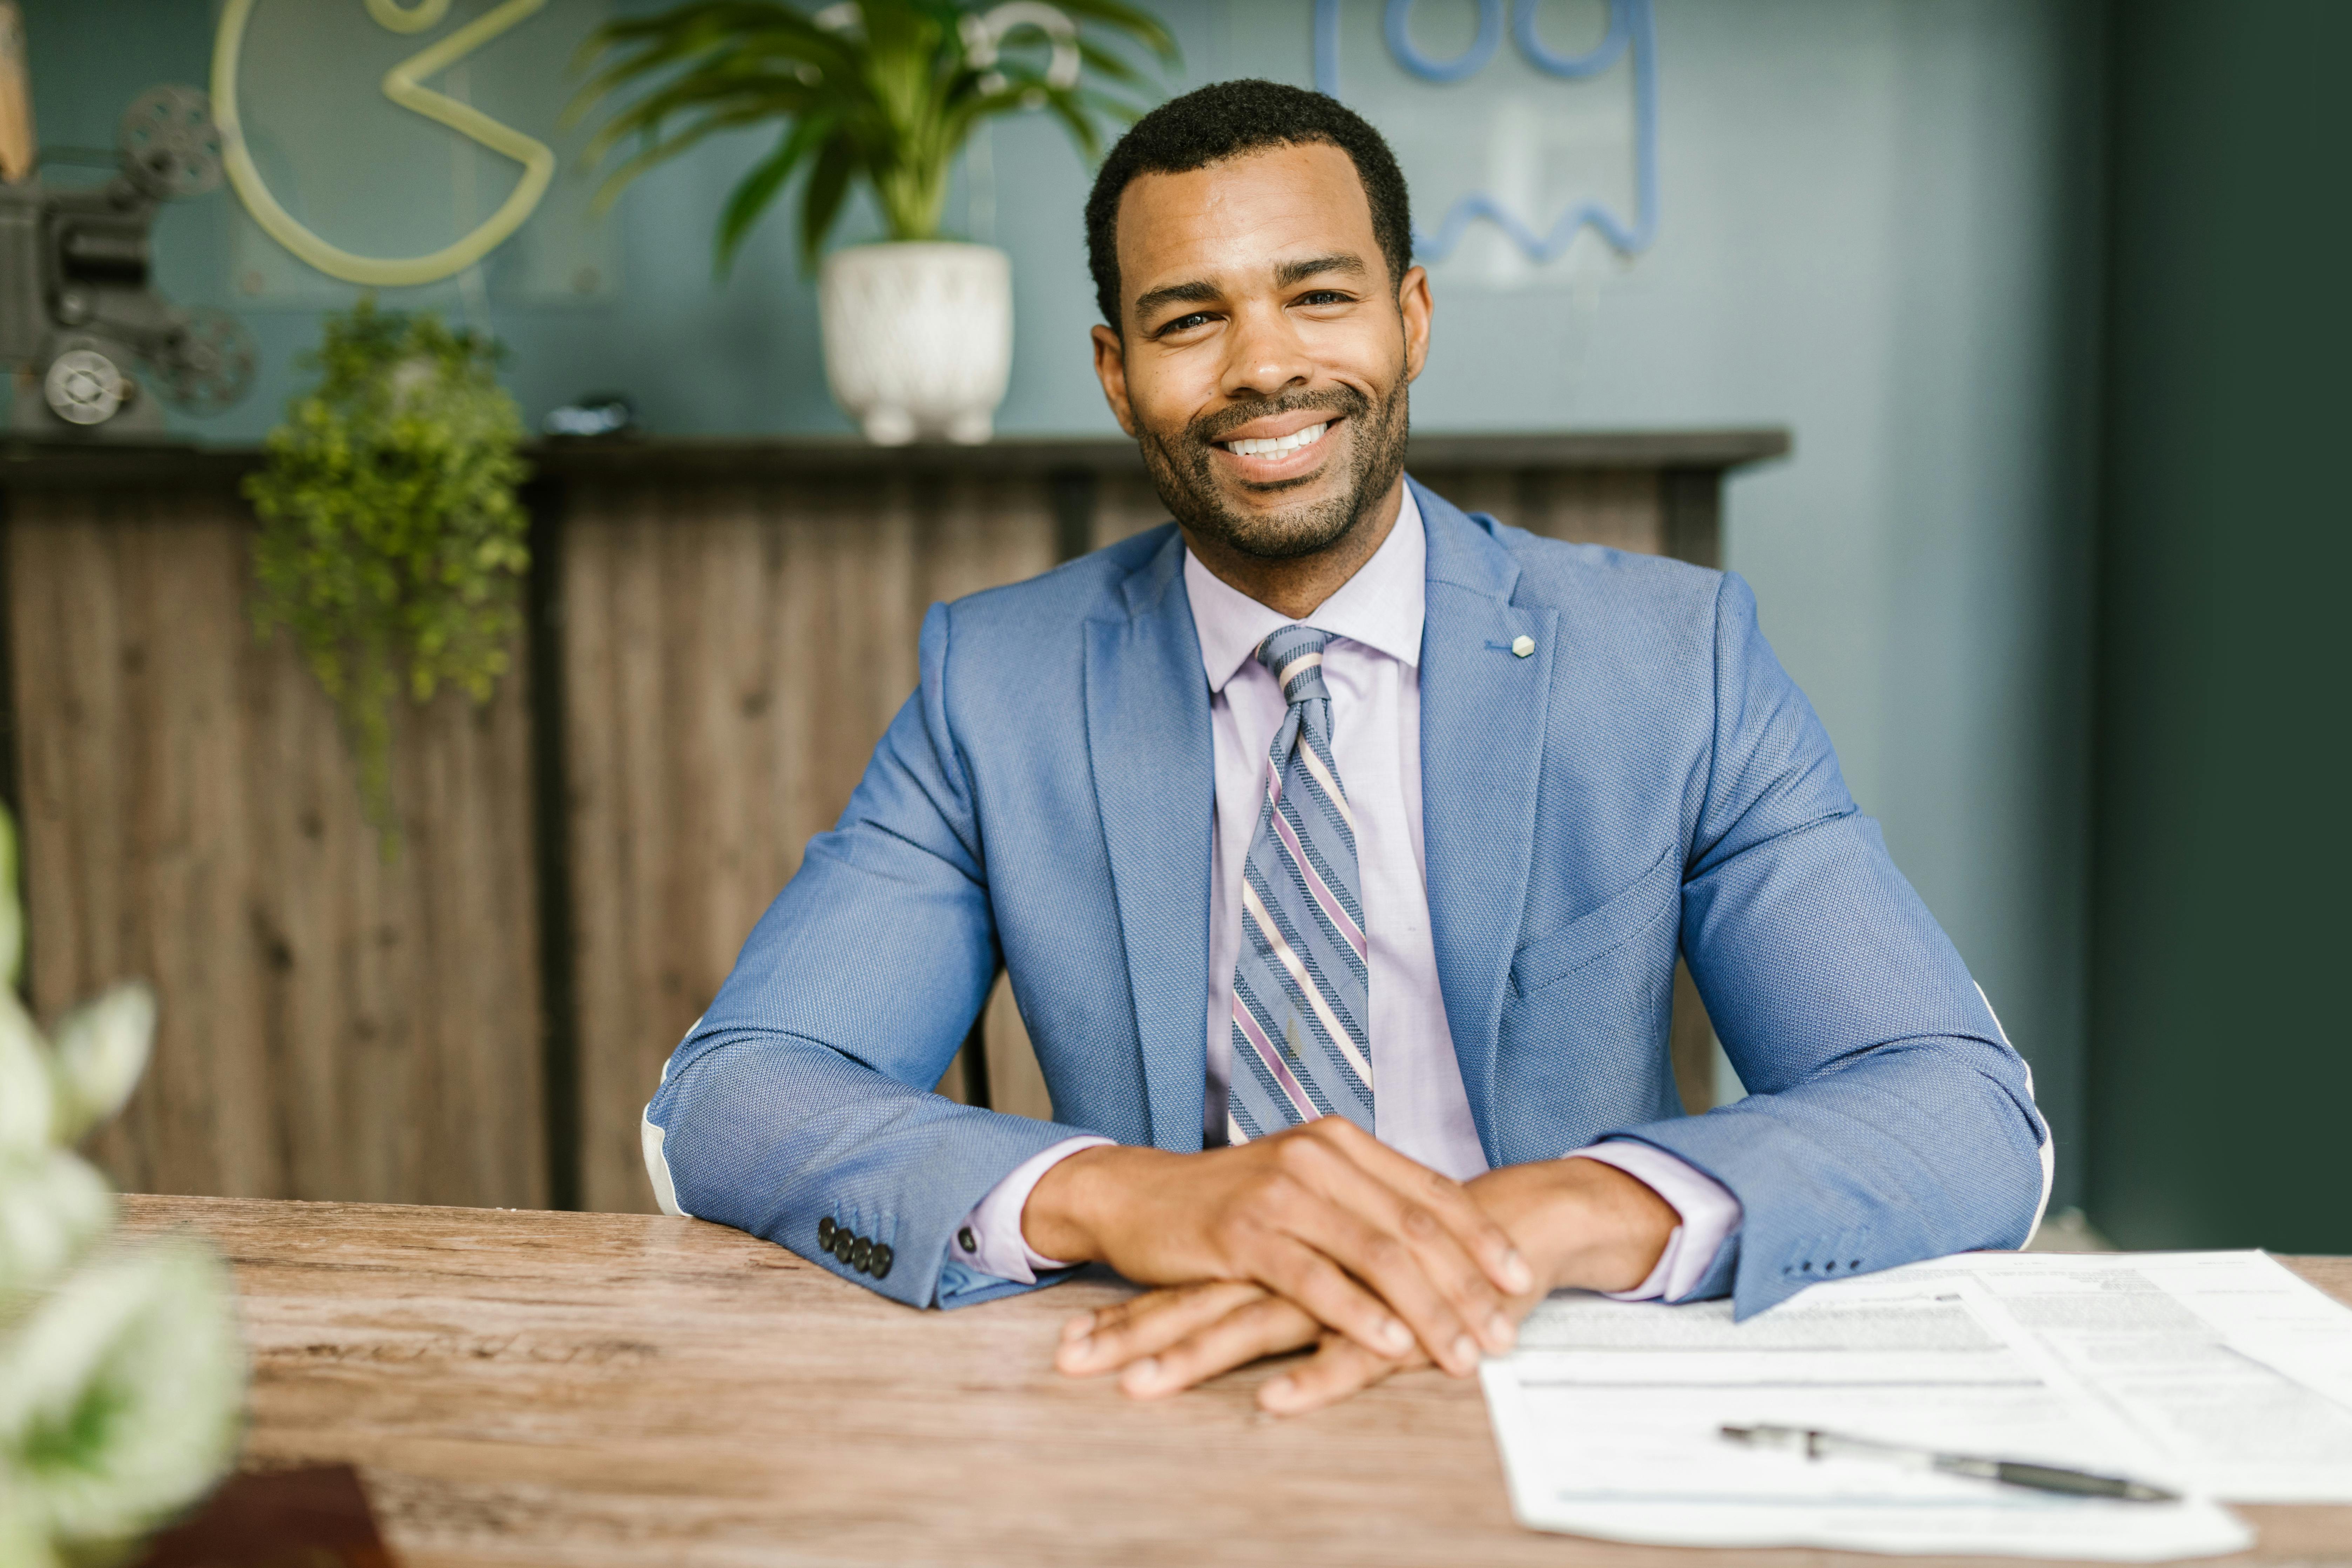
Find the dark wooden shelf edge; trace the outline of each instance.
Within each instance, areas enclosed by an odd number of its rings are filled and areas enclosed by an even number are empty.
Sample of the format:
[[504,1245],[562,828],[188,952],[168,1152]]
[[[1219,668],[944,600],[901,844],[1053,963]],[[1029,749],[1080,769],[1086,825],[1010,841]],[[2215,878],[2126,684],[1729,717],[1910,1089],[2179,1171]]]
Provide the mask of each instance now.
[[[736,438],[649,438],[601,443],[538,443],[526,453],[540,477],[582,481],[662,479],[724,480],[797,475],[920,474],[1046,475],[1059,472],[1140,473],[1141,460],[1133,443],[1123,437],[1050,438],[1010,437],[973,448],[937,444],[880,449],[852,437]],[[1417,468],[1667,468],[1722,471],[1790,454],[1793,442],[1785,427],[1704,430],[1470,434],[1434,432],[1414,436],[1408,462]],[[0,487],[31,489],[140,487],[162,484],[230,485],[260,463],[257,447],[47,446],[0,444]]]
[[1733,428],[1456,434],[1440,432],[1416,433],[1411,444],[1408,464],[1432,469],[1467,467],[1515,468],[1665,468],[1724,470],[1789,456],[1793,449],[1792,434],[1784,426]]

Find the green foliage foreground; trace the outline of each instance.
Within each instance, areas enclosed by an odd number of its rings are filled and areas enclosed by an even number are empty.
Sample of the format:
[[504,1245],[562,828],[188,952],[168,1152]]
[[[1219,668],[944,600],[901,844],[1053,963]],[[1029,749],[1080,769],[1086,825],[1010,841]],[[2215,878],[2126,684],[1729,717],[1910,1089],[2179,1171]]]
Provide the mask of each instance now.
[[288,419],[268,437],[268,466],[244,485],[262,521],[255,547],[259,630],[288,629],[339,712],[356,759],[362,804],[389,853],[396,844],[390,771],[394,703],[403,688],[421,705],[446,682],[487,703],[521,625],[520,582],[529,566],[528,521],[515,490],[529,470],[517,451],[524,430],[519,409],[494,376],[499,351],[486,338],[425,314],[382,311],[365,298],[349,313],[327,317],[321,347],[303,363],[321,372],[318,386],[290,402]]

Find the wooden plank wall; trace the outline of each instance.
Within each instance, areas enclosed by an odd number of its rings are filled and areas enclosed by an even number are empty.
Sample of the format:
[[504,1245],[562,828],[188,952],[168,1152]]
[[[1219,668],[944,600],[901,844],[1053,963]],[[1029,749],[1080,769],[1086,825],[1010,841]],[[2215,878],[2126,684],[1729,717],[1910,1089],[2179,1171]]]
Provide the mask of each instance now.
[[[1062,554],[1122,539],[1166,516],[1139,472],[1027,470],[574,476],[541,492],[541,658],[556,661],[536,760],[527,658],[481,711],[453,696],[401,721],[396,790],[406,845],[389,865],[359,817],[351,766],[329,707],[288,647],[258,643],[245,618],[248,515],[224,485],[16,491],[6,532],[8,637],[33,934],[32,993],[45,1017],[119,976],[145,975],[160,988],[163,1022],[150,1079],[97,1152],[120,1184],[135,1190],[526,1206],[573,1194],[589,1209],[648,1209],[637,1121],[667,1054],[708,1003],[754,921],[845,803],[874,742],[915,682],[917,631],[927,605],[1045,571]],[[1548,534],[1713,561],[1717,474],[1655,468],[1463,469],[1423,475],[1444,495]],[[982,1028],[988,1097],[998,1108],[1043,1116],[1051,1110],[1007,987],[1000,984]],[[1678,990],[1675,1061],[1688,1102],[1706,1104],[1713,1041],[1686,980]],[[546,975],[559,976],[556,1048],[544,1049]],[[961,1061],[940,1087],[961,1098],[982,1075]],[[563,963],[542,963],[541,920]]]
[[579,1013],[583,1205],[592,1209],[647,1209],[638,1119],[667,1057],[709,1001],[757,917],[794,871],[806,839],[834,825],[882,731],[915,685],[918,629],[929,604],[1034,575],[1054,565],[1054,521],[1034,479],[932,477],[874,481],[774,482],[753,486],[615,486],[572,497],[563,530],[566,768]]
[[524,679],[511,676],[486,710],[453,694],[399,725],[396,788],[406,842],[390,865],[359,814],[353,774],[331,708],[285,640],[264,647],[247,618],[248,514],[218,489],[19,492],[7,527],[10,641],[36,1011],[46,1019],[118,978],[148,978],[163,1004],[153,1063],[121,1120],[95,1148],[115,1181],[131,1190],[537,1207],[546,1194]]

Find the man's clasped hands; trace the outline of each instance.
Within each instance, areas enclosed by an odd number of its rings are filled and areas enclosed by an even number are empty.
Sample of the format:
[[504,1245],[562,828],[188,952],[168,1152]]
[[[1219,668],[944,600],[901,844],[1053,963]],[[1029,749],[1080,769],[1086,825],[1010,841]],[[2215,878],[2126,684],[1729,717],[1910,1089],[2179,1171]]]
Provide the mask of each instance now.
[[1066,1323],[1055,1363],[1068,1375],[1118,1374],[1125,1392],[1142,1398],[1170,1394],[1262,1357],[1313,1348],[1310,1358],[1260,1386],[1258,1404],[1274,1414],[1301,1414],[1343,1399],[1403,1369],[1433,1364],[1452,1375],[1471,1376],[1481,1355],[1509,1350],[1525,1312],[1554,1289],[1633,1289],[1650,1274],[1680,1218],[1648,1185],[1609,1164],[1577,1157],[1503,1167],[1460,1184],[1389,1148],[1342,1117],[1327,1117],[1237,1147],[1185,1154],[1118,1145],[1087,1148],[1053,1166],[1030,1194],[1022,1219],[1029,1246],[1051,1258],[1107,1264],[1131,1280],[1160,1288]]

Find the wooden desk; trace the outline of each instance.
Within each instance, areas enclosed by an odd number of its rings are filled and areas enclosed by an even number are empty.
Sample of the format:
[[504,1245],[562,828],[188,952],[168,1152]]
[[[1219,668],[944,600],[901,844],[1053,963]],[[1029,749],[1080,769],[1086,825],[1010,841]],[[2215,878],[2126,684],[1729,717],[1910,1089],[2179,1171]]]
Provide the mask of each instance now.
[[[255,1373],[246,1462],[258,1468],[341,1459],[359,1465],[387,1536],[406,1568],[491,1564],[1010,1563],[1636,1565],[1885,1563],[1895,1561],[1806,1551],[1701,1552],[1625,1546],[1521,1531],[1514,1522],[1476,1385],[1418,1373],[1309,1419],[1280,1421],[1256,1415],[1250,1394],[1264,1372],[1244,1372],[1169,1403],[1132,1404],[1107,1382],[1070,1383],[1049,1368],[1057,1327],[1074,1310],[1114,1299],[1125,1287],[1089,1281],[954,1314],[918,1314],[842,1282],[778,1248],[713,1225],[649,1216],[133,1196],[124,1201],[131,1233],[190,1226],[212,1237],[235,1263]],[[2253,1507],[2242,1511],[2262,1532],[2254,1560],[2352,1563],[2352,1508]],[[2339,1297],[2352,1300],[2352,1259],[2294,1259],[2294,1267]]]

